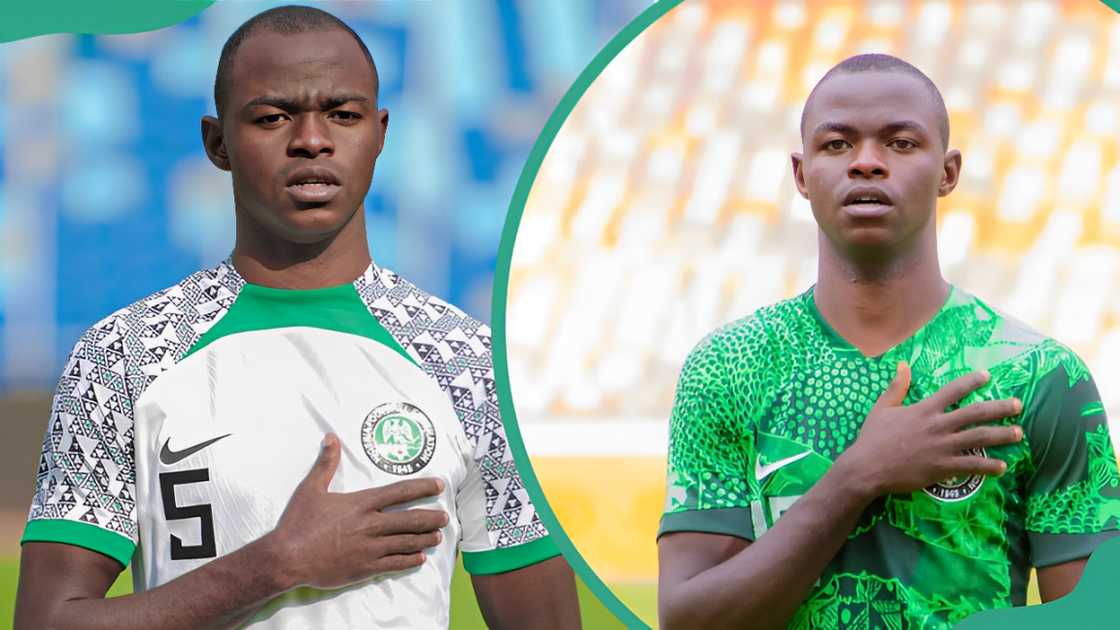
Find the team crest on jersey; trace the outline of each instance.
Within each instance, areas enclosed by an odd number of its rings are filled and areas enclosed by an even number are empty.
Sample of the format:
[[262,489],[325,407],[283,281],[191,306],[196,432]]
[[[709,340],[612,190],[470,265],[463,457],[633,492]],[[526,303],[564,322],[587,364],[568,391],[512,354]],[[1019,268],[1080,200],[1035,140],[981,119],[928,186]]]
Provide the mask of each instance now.
[[[940,501],[953,502],[964,500],[978,492],[984,481],[984,475],[973,475],[965,476],[957,475],[922,489],[925,493]],[[986,451],[982,448],[966,449],[963,454],[970,455],[986,456]]]
[[436,435],[433,423],[421,409],[407,402],[384,403],[372,410],[365,418],[362,428],[362,444],[369,458],[380,469],[391,474],[403,476],[413,474],[424,468],[432,460],[436,445]]

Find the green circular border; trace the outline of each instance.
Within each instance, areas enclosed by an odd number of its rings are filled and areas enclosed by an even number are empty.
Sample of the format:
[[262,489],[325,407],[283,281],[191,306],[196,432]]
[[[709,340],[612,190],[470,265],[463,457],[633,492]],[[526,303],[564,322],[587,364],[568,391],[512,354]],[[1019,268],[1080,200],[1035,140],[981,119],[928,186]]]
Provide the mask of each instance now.
[[564,531],[543,492],[533,470],[518,427],[508,374],[506,334],[506,305],[515,238],[530,190],[546,154],[559,131],[579,100],[605,68],[624,48],[653,23],[684,0],[659,0],[646,9],[611,39],[580,74],[549,117],[533,146],[517,182],[509,207],[501,236],[494,279],[492,302],[493,324],[493,361],[502,418],[510,447],[527,490],[543,523],[561,551],[578,576],[617,618],[630,628],[649,628],[607,587],[582,556]]
[[[618,53],[654,22],[684,0],[658,0],[621,31],[595,56],[566,93],[550,116],[534,144],[514,190],[501,236],[494,279],[492,308],[493,318],[493,358],[502,418],[510,445],[527,490],[543,522],[568,562],[593,593],[629,628],[648,628],[603,582],[585,560],[565,533],[544,494],[533,470],[518,427],[508,372],[506,334],[506,306],[513,252],[517,232],[530,190],[546,154],[561,127],[587,89]],[[993,629],[1012,625],[1023,630],[1040,630],[1058,627],[1053,624],[1073,624],[1088,629],[1109,627],[1105,605],[1094,607],[1090,602],[1108,602],[1120,580],[1120,538],[1103,544],[1091,558],[1078,585],[1072,593],[1056,602],[1035,606],[982,611],[962,622],[958,627],[974,630]],[[1120,0],[1099,0],[1110,9],[1120,13]]]

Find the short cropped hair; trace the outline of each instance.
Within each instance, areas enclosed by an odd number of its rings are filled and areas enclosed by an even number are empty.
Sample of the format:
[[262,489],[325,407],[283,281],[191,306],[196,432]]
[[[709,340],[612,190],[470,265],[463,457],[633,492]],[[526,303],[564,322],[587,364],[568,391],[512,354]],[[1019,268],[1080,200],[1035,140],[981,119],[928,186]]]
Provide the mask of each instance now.
[[937,87],[929,77],[916,67],[906,61],[890,55],[877,53],[869,53],[849,57],[830,69],[815,86],[806,100],[801,117],[800,127],[803,138],[806,113],[816,91],[830,78],[838,74],[852,74],[872,71],[887,72],[903,72],[919,79],[928,89],[933,99],[938,118],[939,133],[944,147],[948,148],[949,134],[949,119],[942,95]]
[[330,13],[313,7],[290,5],[270,9],[253,16],[234,31],[224,44],[219,59],[214,85],[214,97],[217,114],[220,118],[225,107],[229,89],[229,80],[236,54],[242,44],[254,34],[262,31],[283,34],[295,34],[309,32],[319,32],[337,29],[344,31],[352,36],[369,62],[374,76],[375,96],[378,83],[377,69],[371,54],[361,38],[343,21]]

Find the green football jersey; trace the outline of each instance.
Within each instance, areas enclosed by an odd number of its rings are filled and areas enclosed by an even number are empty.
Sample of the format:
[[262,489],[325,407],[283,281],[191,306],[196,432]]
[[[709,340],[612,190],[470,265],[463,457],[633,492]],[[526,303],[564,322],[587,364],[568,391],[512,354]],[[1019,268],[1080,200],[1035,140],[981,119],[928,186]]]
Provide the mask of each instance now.
[[1025,438],[1018,444],[985,449],[987,455],[1007,462],[1007,473],[998,477],[971,476],[948,479],[911,494],[882,496],[871,505],[794,616],[790,628],[945,628],[978,610],[1024,604],[1030,566],[1042,567],[1087,556],[1103,541],[1120,533],[1120,478],[1101,399],[1086,366],[1071,350],[997,311],[955,287],[942,309],[910,338],[879,356],[867,357],[832,330],[817,311],[811,290],[714,331],[692,351],[682,371],[671,419],[667,501],[659,534],[681,531],[727,534],[754,541],[826,472],[841,452],[856,440],[863,420],[893,377],[899,360],[910,364],[913,379],[904,405],[924,399],[953,379],[975,370],[988,369],[991,380],[959,403],[1018,397],[1024,405],[1021,415],[1001,421],[1022,425]]

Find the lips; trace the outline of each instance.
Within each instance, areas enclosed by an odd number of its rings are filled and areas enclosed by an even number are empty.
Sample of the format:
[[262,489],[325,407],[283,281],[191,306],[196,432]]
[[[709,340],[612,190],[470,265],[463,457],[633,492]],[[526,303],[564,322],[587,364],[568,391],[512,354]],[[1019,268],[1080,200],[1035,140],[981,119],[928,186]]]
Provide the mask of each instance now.
[[291,174],[287,179],[285,189],[291,198],[299,202],[308,203],[327,203],[337,194],[341,187],[339,179],[331,170],[320,167],[299,169]]
[[851,189],[844,198],[843,207],[846,212],[857,217],[872,218],[882,216],[890,212],[893,208],[893,203],[889,195],[877,187],[865,186],[860,186]]

